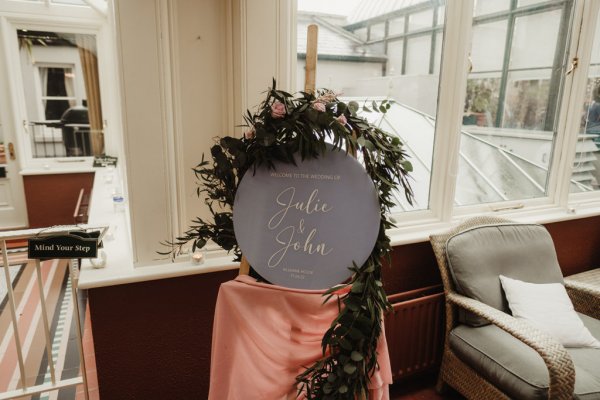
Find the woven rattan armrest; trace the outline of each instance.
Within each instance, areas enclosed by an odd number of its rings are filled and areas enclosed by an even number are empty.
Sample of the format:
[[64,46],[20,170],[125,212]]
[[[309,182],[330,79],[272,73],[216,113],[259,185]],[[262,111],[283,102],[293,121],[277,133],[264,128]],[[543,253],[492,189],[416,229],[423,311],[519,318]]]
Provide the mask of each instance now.
[[543,359],[548,369],[549,379],[548,399],[571,399],[574,393],[575,375],[574,365],[571,358],[563,346],[550,336],[542,332],[525,321],[512,316],[476,300],[454,293],[447,293],[447,300],[452,303],[479,316],[484,318],[534,349]]
[[575,310],[596,319],[600,319],[600,289],[598,286],[583,282],[566,279],[565,280],[565,286],[570,298],[573,303]]

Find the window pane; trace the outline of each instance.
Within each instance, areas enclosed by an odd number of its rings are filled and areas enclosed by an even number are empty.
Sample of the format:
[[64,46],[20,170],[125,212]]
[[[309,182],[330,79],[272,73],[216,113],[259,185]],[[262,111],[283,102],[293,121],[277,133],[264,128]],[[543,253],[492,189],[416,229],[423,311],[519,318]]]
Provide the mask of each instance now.
[[[566,49],[566,37],[558,37],[563,10],[541,9],[535,13],[522,16],[512,15],[508,9],[505,18],[490,22],[474,22],[471,55],[473,68],[468,78],[461,141],[461,150],[456,193],[456,205],[463,205],[534,198],[546,196],[546,188],[556,133],[555,129],[564,69],[561,61],[563,57],[555,57],[557,49]],[[499,7],[501,2],[478,0],[475,6],[482,13],[486,7]],[[507,37],[512,45],[506,50]],[[509,18],[514,18],[514,25],[510,24]]]
[[506,128],[510,128],[534,130],[544,130],[547,114],[547,106],[551,89],[550,84],[551,70],[534,70],[536,71],[514,72],[508,73],[506,95],[502,126]]
[[540,67],[547,67],[552,65],[557,45],[557,40],[562,10],[556,10],[516,18],[514,35],[512,41],[510,64],[510,69]]
[[548,1],[549,0],[519,0],[518,3],[518,7],[524,7]]
[[431,35],[427,35],[409,39],[407,41],[406,74],[428,74],[429,72],[431,41]]
[[[374,0],[366,7],[366,2],[358,2],[355,9],[336,9],[328,2],[312,2],[298,0],[297,27],[297,48],[298,56],[296,89],[304,88],[304,71],[306,47],[306,28],[309,23],[320,22],[312,16],[328,14],[328,23],[319,24],[318,62],[316,78],[318,87],[325,87],[341,93],[346,100],[355,100],[362,104],[366,101],[389,99],[396,101],[385,115],[365,112],[363,116],[392,134],[400,137],[410,155],[414,168],[412,185],[415,193],[415,202],[414,206],[408,205],[402,193],[397,194],[397,211],[423,210],[429,208],[429,192],[439,80],[439,67],[444,35],[443,25],[433,28],[434,7],[443,8],[438,2],[424,2],[429,8],[412,14],[409,23],[412,29],[427,30],[414,37],[398,39],[398,35],[404,35],[404,18],[415,5],[414,1],[391,2],[387,0]],[[384,42],[369,44],[356,34],[356,30],[365,26],[378,27],[378,34],[385,35],[384,27],[387,22],[389,30]],[[355,33],[353,37],[345,34],[344,30]],[[430,64],[436,73],[430,73]],[[388,39],[394,35],[397,39]]]
[[34,158],[44,158],[78,156],[90,156],[103,154],[104,150],[102,109],[96,43],[95,37],[91,35],[45,31],[17,30],[21,71],[27,118],[29,125],[31,152]]
[[387,63],[388,69],[388,75],[402,75],[403,49],[404,40],[396,40],[388,43],[387,52],[388,59]]
[[433,23],[433,9],[429,9],[429,10],[413,13],[409,15],[409,23],[408,30],[413,31],[422,29],[427,28],[431,28]]
[[363,41],[367,41],[367,37],[368,31],[366,27],[363,28],[361,28],[354,31],[354,33],[357,37]]
[[600,14],[597,20],[588,78],[586,96],[581,112],[581,120],[572,176],[571,192],[578,192],[596,190],[600,189]]
[[506,39],[507,27],[507,20],[501,20],[496,22],[478,24],[473,27],[472,38],[471,60],[472,64],[472,72],[491,71],[501,71],[503,67],[504,55],[504,43]]
[[373,25],[370,28],[370,37],[369,39],[370,41],[383,39],[385,35],[385,25],[384,23],[381,23]]
[[392,36],[402,34],[404,33],[405,25],[405,18],[403,15],[402,17],[393,19],[389,21],[389,35]]
[[508,10],[510,6],[510,0],[476,0],[475,4],[474,13],[475,16],[494,13]]

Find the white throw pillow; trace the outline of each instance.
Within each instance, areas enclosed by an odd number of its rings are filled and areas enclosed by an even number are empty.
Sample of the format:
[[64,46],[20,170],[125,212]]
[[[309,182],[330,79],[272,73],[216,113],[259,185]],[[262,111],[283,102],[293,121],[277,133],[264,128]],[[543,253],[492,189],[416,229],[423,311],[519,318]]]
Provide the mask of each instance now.
[[577,314],[564,286],[560,283],[542,284],[529,283],[513,279],[500,275],[500,280],[506,296],[511,312],[514,317],[526,319],[538,328],[552,336],[560,342],[564,347],[587,347],[600,348],[600,341],[593,337]]

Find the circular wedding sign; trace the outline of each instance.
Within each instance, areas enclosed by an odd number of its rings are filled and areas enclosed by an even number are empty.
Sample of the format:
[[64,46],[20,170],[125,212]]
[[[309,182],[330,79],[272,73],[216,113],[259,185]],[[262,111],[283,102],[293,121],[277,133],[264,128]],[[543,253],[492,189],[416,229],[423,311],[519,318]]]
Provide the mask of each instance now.
[[367,260],[375,244],[379,232],[380,212],[376,190],[372,181],[358,161],[343,151],[330,150],[317,159],[309,159],[302,161],[296,156],[296,164],[275,163],[275,169],[257,168],[255,174],[251,168],[241,180],[237,191],[233,209],[234,230],[240,249],[251,265],[261,276],[272,283],[288,287],[306,289],[326,289],[344,281],[353,274],[349,269],[354,263],[360,266]]

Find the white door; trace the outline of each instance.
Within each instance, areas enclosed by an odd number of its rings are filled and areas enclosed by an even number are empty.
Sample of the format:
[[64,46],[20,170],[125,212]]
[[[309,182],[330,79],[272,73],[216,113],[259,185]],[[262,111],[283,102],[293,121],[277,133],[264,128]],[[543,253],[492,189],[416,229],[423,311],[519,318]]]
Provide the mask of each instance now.
[[[15,118],[14,113],[18,112],[13,101],[14,97],[9,86],[10,78],[5,57],[6,51],[2,48],[7,41],[0,41],[0,164],[0,230],[28,227],[27,213],[22,176],[20,174],[19,153],[17,136],[22,128],[15,126]],[[0,21],[1,26],[4,21]]]
[[[22,177],[19,173],[19,167],[16,155],[16,142],[12,136],[13,130],[3,123],[6,119],[3,110],[0,114],[0,230],[28,227],[27,214]],[[5,90],[0,84],[0,91]],[[1,103],[3,107],[7,104],[2,101]]]

